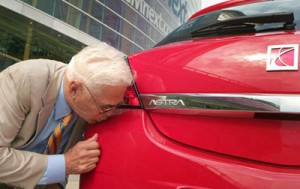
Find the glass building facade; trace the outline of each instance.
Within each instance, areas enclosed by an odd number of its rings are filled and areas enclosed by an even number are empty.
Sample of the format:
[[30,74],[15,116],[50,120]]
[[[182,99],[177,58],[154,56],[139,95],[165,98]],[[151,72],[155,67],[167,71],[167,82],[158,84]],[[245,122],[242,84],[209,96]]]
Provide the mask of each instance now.
[[73,55],[86,45],[95,44],[101,41],[105,42],[113,46],[127,54],[133,53],[148,49],[152,47],[174,29],[187,20],[189,16],[201,9],[201,4],[200,0],[0,0],[0,71],[12,64],[21,60],[36,58],[45,58],[63,61],[67,63]]

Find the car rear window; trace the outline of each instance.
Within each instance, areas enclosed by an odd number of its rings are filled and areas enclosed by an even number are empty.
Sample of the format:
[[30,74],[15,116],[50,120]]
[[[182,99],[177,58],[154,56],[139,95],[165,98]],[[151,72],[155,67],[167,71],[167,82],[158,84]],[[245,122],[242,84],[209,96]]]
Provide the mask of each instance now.
[[[219,36],[238,33],[257,32],[265,32],[279,30],[286,30],[283,26],[285,23],[276,22],[276,23],[263,23],[256,24],[253,30],[247,29],[248,30],[238,28],[231,32],[229,32],[233,30],[223,30],[216,32],[211,31],[217,28],[210,28],[208,32],[202,32],[197,35],[192,35],[193,32],[200,28],[208,27],[213,24],[231,19],[236,19],[244,17],[248,17],[266,14],[291,13],[294,17],[293,29],[299,30],[300,24],[300,5],[299,0],[274,0],[270,1],[267,1],[248,4],[244,5],[236,6],[214,11],[200,16],[188,21],[176,29],[155,46],[157,46],[174,42],[188,40],[192,39],[196,37],[206,37]],[[242,27],[245,28],[245,26]]]

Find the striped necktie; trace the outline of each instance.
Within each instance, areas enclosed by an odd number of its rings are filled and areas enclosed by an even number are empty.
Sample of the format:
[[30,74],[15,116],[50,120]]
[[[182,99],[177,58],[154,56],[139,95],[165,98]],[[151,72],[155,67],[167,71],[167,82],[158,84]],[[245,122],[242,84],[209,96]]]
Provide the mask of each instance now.
[[60,145],[62,137],[64,131],[68,125],[73,116],[73,114],[69,114],[63,118],[58,124],[53,131],[48,140],[47,146],[45,151],[44,154],[56,154]]

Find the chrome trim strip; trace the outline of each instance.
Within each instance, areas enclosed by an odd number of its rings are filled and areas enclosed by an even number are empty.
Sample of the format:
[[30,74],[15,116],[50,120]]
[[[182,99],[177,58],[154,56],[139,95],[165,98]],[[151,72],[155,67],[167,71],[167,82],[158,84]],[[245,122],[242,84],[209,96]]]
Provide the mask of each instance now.
[[162,109],[193,110],[203,110],[208,111],[212,110],[216,111],[218,110],[222,111],[255,112],[273,112],[277,113],[284,112],[296,113],[300,113],[300,95],[278,94],[141,94],[141,99],[145,109],[154,110]]

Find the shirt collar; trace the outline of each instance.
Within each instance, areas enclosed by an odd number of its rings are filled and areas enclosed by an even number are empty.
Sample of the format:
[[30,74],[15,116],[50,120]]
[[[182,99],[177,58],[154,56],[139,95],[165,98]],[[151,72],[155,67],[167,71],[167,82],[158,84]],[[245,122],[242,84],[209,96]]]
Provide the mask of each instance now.
[[68,104],[65,98],[64,93],[64,79],[62,79],[61,85],[59,91],[55,106],[55,113],[54,117],[56,121],[57,120],[60,119],[64,117],[72,112],[72,110]]

